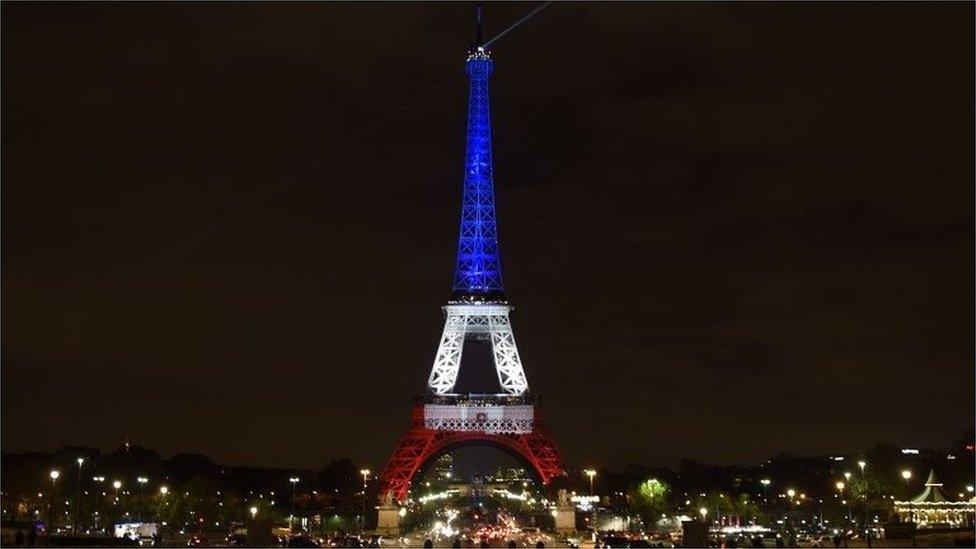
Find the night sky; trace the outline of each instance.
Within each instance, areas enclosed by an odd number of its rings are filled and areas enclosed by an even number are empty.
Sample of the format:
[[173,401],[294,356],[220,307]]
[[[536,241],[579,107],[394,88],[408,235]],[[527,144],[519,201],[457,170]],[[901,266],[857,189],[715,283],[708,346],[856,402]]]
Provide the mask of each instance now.
[[[532,391],[543,398],[547,422],[570,465],[672,464],[685,455],[712,463],[752,460],[780,453],[859,452],[875,442],[944,446],[974,424],[974,5],[957,4],[554,4],[495,44],[492,102],[501,253],[516,335]],[[411,397],[424,389],[443,321],[439,308],[450,295],[458,220],[467,84],[459,74],[378,126],[370,126],[458,70],[474,32],[470,4],[2,4],[2,245],[3,249],[2,446],[8,451],[88,444],[111,450],[126,438],[165,453],[200,451],[223,463],[315,467],[344,455],[379,469],[407,424]],[[486,5],[486,35],[493,36],[538,3]]]

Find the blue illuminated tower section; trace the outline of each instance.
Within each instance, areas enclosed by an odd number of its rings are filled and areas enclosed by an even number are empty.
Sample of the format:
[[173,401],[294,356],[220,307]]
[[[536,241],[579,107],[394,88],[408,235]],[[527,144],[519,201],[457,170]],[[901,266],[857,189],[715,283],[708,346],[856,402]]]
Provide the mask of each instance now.
[[480,44],[480,31],[477,45],[470,50],[466,62],[466,70],[469,80],[469,100],[462,203],[458,250],[453,286],[453,298],[460,300],[503,300],[503,289],[494,198],[489,95],[489,80],[494,66],[489,52]]

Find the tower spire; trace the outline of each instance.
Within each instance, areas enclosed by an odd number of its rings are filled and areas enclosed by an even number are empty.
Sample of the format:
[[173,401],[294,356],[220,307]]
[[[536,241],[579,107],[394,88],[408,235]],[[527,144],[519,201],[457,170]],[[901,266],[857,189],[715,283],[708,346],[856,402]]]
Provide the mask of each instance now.
[[477,8],[477,42],[468,53],[466,61],[466,72],[469,78],[469,101],[461,215],[457,259],[453,285],[453,299],[469,301],[504,299],[498,244],[494,197],[489,98],[489,80],[493,67],[490,52],[481,45],[482,9],[480,3]]
[[478,2],[476,5],[476,19],[477,27],[476,34],[475,47],[483,46],[482,29],[483,7],[482,3]]

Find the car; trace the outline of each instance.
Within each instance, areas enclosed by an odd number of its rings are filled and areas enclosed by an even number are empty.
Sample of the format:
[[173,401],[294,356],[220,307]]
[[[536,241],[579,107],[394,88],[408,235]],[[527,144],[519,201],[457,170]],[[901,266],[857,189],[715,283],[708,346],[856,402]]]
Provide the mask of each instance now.
[[287,543],[287,547],[308,548],[315,548],[320,547],[318,543],[310,537],[302,535],[297,535],[290,538]]
[[354,536],[347,536],[343,537],[339,537],[333,540],[333,547],[352,548],[362,548],[363,544],[359,538]]
[[245,546],[247,543],[247,539],[245,535],[238,533],[234,533],[236,534],[231,534],[226,537],[226,543],[233,547]]
[[208,547],[210,544],[209,539],[204,536],[199,534],[195,534],[188,539],[187,543],[187,547]]

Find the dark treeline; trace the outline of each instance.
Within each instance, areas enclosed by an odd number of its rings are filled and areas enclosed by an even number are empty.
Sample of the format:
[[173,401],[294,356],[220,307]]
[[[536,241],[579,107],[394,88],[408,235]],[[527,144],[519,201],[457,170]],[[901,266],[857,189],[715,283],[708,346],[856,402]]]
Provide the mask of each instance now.
[[[52,516],[58,523],[105,526],[119,520],[137,518],[169,521],[172,525],[201,528],[247,520],[250,508],[259,508],[262,515],[280,521],[292,513],[301,517],[313,517],[323,529],[342,529],[358,523],[364,509],[371,510],[378,497],[377,471],[372,471],[365,491],[359,464],[347,458],[333,460],[318,470],[269,468],[221,465],[200,454],[181,454],[165,457],[150,449],[127,444],[107,454],[89,447],[65,447],[55,452],[2,453],[2,506],[5,520],[46,520]],[[920,491],[930,470],[934,470],[952,498],[973,483],[973,430],[968,430],[961,438],[945,449],[918,449],[918,453],[905,453],[903,448],[881,443],[857,455],[800,457],[781,455],[760,463],[744,465],[713,465],[686,459],[673,469],[632,465],[616,471],[597,468],[595,490],[611,508],[639,510],[642,500],[648,514],[713,506],[713,500],[742,502],[743,512],[758,513],[790,488],[813,501],[832,499],[836,482],[847,479],[849,492],[870,512],[890,510],[892,498],[903,499]],[[589,489],[588,479],[576,468],[568,477],[555,485],[585,494]],[[913,479],[907,483],[900,475],[905,469],[913,471]],[[60,472],[56,481],[49,478],[52,470]],[[661,487],[646,485],[653,478]],[[58,498],[50,500],[51,489]]]

